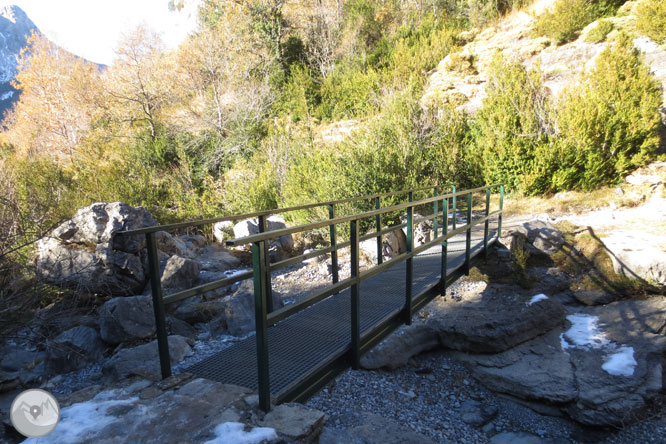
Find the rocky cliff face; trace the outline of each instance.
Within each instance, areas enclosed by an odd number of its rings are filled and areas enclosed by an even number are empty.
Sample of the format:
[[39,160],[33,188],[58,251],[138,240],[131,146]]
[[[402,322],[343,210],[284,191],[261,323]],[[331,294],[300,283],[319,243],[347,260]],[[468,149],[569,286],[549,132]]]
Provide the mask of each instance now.
[[34,24],[28,17],[23,10],[16,6],[11,5],[0,8],[0,114],[2,114],[14,104],[18,99],[18,92],[9,84],[16,74],[17,62],[16,57],[25,46],[28,37],[33,31],[40,32]]
[[[538,0],[523,10],[514,12],[495,25],[487,28],[480,32],[473,30],[460,34],[459,39],[467,42],[460,52],[450,54],[442,60],[430,79],[422,101],[424,105],[437,107],[447,103],[454,103],[460,109],[472,115],[481,107],[485,93],[488,67],[497,50],[510,59],[517,59],[530,68],[538,66],[543,74],[545,84],[556,97],[579,78],[581,72],[594,66],[596,58],[607,46],[615,33],[625,31],[634,37],[634,46],[643,53],[645,63],[664,87],[664,106],[661,110],[666,110],[666,48],[639,34],[635,26],[637,6],[642,0],[628,1],[618,12],[617,16],[609,19],[615,28],[604,42],[592,43],[586,41],[587,34],[597,26],[598,22],[593,22],[584,29],[577,40],[560,46],[545,37],[534,36],[533,29],[539,17],[555,4],[555,0]],[[666,111],[662,112],[666,122]]]

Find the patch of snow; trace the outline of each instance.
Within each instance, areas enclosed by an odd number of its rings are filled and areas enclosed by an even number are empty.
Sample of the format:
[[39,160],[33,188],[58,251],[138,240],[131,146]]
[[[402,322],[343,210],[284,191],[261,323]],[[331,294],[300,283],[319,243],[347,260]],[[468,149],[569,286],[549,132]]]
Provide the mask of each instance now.
[[253,270],[249,269],[237,269],[235,270],[229,270],[224,272],[224,274],[227,278],[230,277],[231,277]]
[[572,347],[564,337],[564,333],[563,332],[560,336],[561,346],[562,350],[565,350]]
[[585,348],[589,347],[594,348],[601,348],[610,344],[610,342],[602,331],[598,325],[599,317],[585,314],[574,314],[566,317],[571,322],[572,326],[564,334],[567,341],[575,347]]
[[14,95],[14,91],[8,91],[1,95],[0,96],[0,101],[2,101],[6,100],[10,98]]
[[603,365],[602,364],[602,369],[608,373],[615,376],[629,376],[633,375],[635,367],[638,365],[634,357],[634,347],[622,346],[614,353],[607,356]]
[[530,301],[525,305],[530,306],[540,301],[548,299],[548,297],[544,294],[538,294],[534,296],[530,299]]
[[113,390],[102,392],[89,401],[75,404],[69,407],[63,408],[61,412],[60,420],[53,432],[46,436],[41,438],[31,438],[23,441],[23,444],[74,444],[86,441],[87,435],[91,432],[96,431],[114,422],[118,418],[106,414],[109,408],[119,406],[129,405],[139,399],[135,397],[121,400],[115,399],[120,392]]
[[247,431],[244,430],[244,424],[235,422],[227,422],[219,425],[215,428],[214,432],[216,436],[214,439],[205,442],[204,444],[227,444],[231,443],[238,444],[258,444],[265,441],[276,440],[278,437],[275,429],[266,427],[257,427]]

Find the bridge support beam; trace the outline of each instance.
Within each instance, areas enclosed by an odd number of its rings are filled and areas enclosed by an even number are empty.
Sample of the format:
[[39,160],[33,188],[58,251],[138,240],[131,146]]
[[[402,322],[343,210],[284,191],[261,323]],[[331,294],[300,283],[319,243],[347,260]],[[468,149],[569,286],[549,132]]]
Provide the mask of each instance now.
[[[405,322],[406,325],[411,325],[412,319],[412,307],[413,275],[413,260],[411,257],[406,260],[406,292],[404,312]],[[407,244],[407,254],[411,253],[413,250],[413,207],[411,206],[407,208],[407,234],[406,238]],[[409,194],[409,202],[413,202],[413,195],[411,191]]]
[[[360,368],[360,284],[356,282],[351,285],[351,354],[352,368],[356,370]],[[359,274],[359,222],[353,219],[350,223],[351,264],[351,279],[358,278]]]
[[[445,296],[446,288],[448,264],[448,243],[446,240],[442,242],[441,265],[440,293],[441,296]],[[443,230],[442,235],[445,236],[448,234],[448,211],[449,207],[448,198],[443,200],[443,215],[444,219],[442,230]]]
[[[488,247],[489,225],[489,221],[487,218],[484,224],[484,235],[483,242],[484,256],[487,260],[488,254]],[[490,206],[490,187],[486,191],[486,199],[485,214],[486,218],[489,214]]]
[[470,271],[471,249],[471,234],[472,212],[472,193],[467,193],[467,220],[466,241],[465,259],[464,266],[465,274],[469,275]]
[[[336,247],[337,243],[336,236],[336,225],[332,223],[329,227],[331,248],[333,249],[331,253],[332,280],[334,284],[339,281],[338,260],[338,256]],[[331,204],[328,206],[329,210],[329,218],[334,220],[335,216],[334,204]]]
[[[266,307],[267,313],[271,313],[274,309],[273,304],[270,266],[269,242],[265,241],[263,246],[264,250],[264,254],[263,257],[264,261],[264,265],[263,270],[266,275],[264,280],[264,284],[266,288]],[[267,231],[266,215],[260,215],[258,219],[259,225],[259,232],[263,233]]]
[[252,257],[254,281],[255,326],[256,330],[257,365],[258,385],[259,407],[265,412],[270,411],[270,387],[269,374],[268,345],[267,340],[268,334],[266,292],[265,255],[265,244],[268,240],[262,240],[252,244]]
[[166,327],[164,306],[160,274],[156,240],[155,237],[155,232],[146,233],[146,235],[151,292],[156,325],[156,329],[161,372],[162,378],[165,379],[172,376],[167,332]]

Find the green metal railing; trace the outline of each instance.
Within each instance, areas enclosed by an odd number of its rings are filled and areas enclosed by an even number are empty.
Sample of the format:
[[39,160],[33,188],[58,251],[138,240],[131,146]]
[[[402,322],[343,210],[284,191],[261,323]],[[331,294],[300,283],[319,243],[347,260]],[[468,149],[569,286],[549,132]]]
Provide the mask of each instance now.
[[[145,228],[117,233],[124,236],[146,235],[150,278],[162,377],[167,378],[171,373],[164,308],[165,304],[172,303],[250,278],[254,279],[255,320],[258,374],[258,387],[260,407],[267,412],[270,408],[270,391],[268,349],[268,328],[328,297],[349,288],[351,292],[351,328],[350,363],[353,368],[359,368],[361,355],[367,344],[362,344],[360,332],[360,283],[406,260],[406,288],[405,303],[401,315],[402,322],[410,325],[415,303],[412,293],[413,257],[436,245],[441,244],[442,271],[437,293],[443,294],[446,288],[448,240],[457,235],[466,233],[464,272],[469,273],[471,258],[471,231],[474,226],[484,222],[483,249],[487,253],[490,219],[498,216],[498,234],[501,227],[504,185],[492,185],[458,192],[453,185],[451,193],[439,195],[437,187],[426,187],[410,190],[372,195],[326,202],[217,218]],[[155,233],[210,224],[222,221],[247,219],[258,217],[259,233],[225,242],[227,246],[240,246],[251,244],[252,258],[252,270],[163,297],[160,279]],[[332,285],[296,303],[274,310],[271,306],[271,272],[302,261],[326,254],[331,254]],[[286,235],[321,229],[329,228],[330,246],[271,264],[268,253],[270,240]],[[268,215],[307,209],[328,206],[329,219],[307,224],[270,231],[266,231],[266,219]],[[382,251],[382,237],[391,232],[406,227],[407,251],[384,262]],[[360,271],[360,241],[377,238],[377,265],[365,271]],[[335,206],[359,200],[374,200],[376,209],[359,214],[336,216]],[[414,225],[424,221],[433,221],[434,240],[414,248]],[[351,261],[350,277],[340,281],[337,251],[350,247]],[[485,191],[485,209],[482,217],[472,221],[473,193]],[[456,227],[457,196],[467,196],[467,225]],[[407,222],[383,228],[381,215],[405,211]],[[381,208],[381,197],[407,194],[408,202]],[[349,223],[349,240],[338,243],[336,226]],[[375,220],[375,231],[360,236],[360,224],[363,219]],[[499,188],[499,210],[490,212],[491,192],[492,188]],[[413,209],[432,205],[432,215],[415,218]],[[432,189],[433,196],[414,201],[414,193]],[[448,228],[449,208],[453,211],[451,232]],[[442,234],[439,236],[439,223],[442,219]]]

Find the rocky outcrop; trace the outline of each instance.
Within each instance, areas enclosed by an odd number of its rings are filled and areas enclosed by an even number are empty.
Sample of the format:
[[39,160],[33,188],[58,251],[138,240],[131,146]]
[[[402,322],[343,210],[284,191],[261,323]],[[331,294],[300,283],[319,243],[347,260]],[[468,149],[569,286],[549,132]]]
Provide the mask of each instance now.
[[[157,340],[145,344],[131,348],[123,349],[119,351],[104,363],[102,370],[105,376],[113,380],[121,380],[133,375],[156,381],[161,379],[161,373]],[[168,339],[170,359],[172,364],[182,361],[191,351],[191,347],[187,339],[181,336],[171,335]]]
[[[244,280],[240,285],[236,291],[228,298],[222,301],[224,304],[224,312],[212,321],[216,326],[218,331],[225,331],[229,334],[236,336],[243,336],[255,330],[254,291],[254,284],[252,280]],[[281,297],[277,292],[273,291],[273,309],[275,310],[281,307]]]
[[72,218],[59,226],[48,236],[38,242],[37,247],[36,269],[39,277],[47,282],[93,293],[100,293],[110,295],[130,295],[140,293],[148,281],[140,255],[141,249],[145,247],[145,238],[141,236],[113,236],[119,231],[135,229],[157,225],[155,221],[148,211],[141,207],[135,208],[120,202],[113,203],[97,203],[79,210]]
[[114,298],[106,302],[100,309],[100,330],[101,338],[106,342],[110,344],[119,344],[127,341],[147,338],[153,335],[156,330],[154,313],[151,296],[135,296],[131,297],[122,297]]
[[521,236],[529,243],[525,245],[530,253],[534,254],[551,255],[557,252],[564,243],[564,239],[562,233],[554,226],[550,222],[538,220],[525,222],[514,229],[508,232],[508,236]]
[[92,328],[83,326],[79,326],[68,330],[60,334],[51,341],[49,341],[47,348],[47,367],[49,371],[56,373],[65,373],[76,370],[92,363],[97,362],[102,359],[105,347],[97,331]]
[[603,237],[603,241],[613,264],[614,271],[631,279],[638,279],[662,286],[666,286],[666,251],[659,246],[661,238],[639,230],[617,230]]
[[461,302],[438,300],[431,302],[431,317],[427,324],[438,332],[440,341],[443,346],[450,349],[475,353],[495,353],[507,350],[517,345],[546,333],[564,322],[565,312],[562,306],[550,298],[546,298],[533,302],[518,287],[499,285],[489,285],[485,290]]
[[198,282],[200,273],[202,266],[199,262],[179,256],[173,255],[167,260],[161,276],[161,281],[164,293],[167,294],[193,287]]
[[[407,251],[406,242],[406,236],[402,230],[394,230],[382,236],[382,253],[383,259],[387,260],[397,256]],[[376,238],[372,238],[359,243],[359,248],[372,263],[377,263],[377,242]]]
[[[151,444],[180,444],[185,441],[192,444],[215,443],[275,443],[296,444],[317,442],[318,436],[326,419],[322,412],[299,405],[291,404],[275,407],[267,416],[257,408],[256,397],[249,389],[233,385],[223,384],[204,379],[191,379],[191,375],[180,374],[152,384],[143,380],[129,381],[120,388],[102,391],[99,387],[80,391],[59,400],[62,408],[59,426],[49,435],[40,439],[40,443],[51,444],[66,442],[140,443]],[[95,420],[91,422],[79,415],[84,412],[95,412]]]
[[361,361],[361,367],[368,369],[374,369],[383,368],[394,369],[405,366],[411,357],[426,351],[438,348],[440,344],[438,333],[435,329],[423,324],[415,324],[400,329],[386,340],[362,356]]

